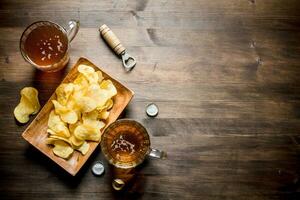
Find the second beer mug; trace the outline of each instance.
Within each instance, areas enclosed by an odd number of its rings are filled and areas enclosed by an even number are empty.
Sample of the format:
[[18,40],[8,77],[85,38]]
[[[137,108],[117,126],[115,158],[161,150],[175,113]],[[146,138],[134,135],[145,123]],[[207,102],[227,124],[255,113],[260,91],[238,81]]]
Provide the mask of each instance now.
[[150,139],[148,134],[145,128],[139,123],[133,120],[125,119],[121,119],[109,125],[104,132],[102,136],[101,147],[103,153],[106,158],[109,162],[111,164],[118,168],[126,169],[135,167],[143,162],[147,155],[151,157],[160,158],[166,158],[166,153],[162,151],[155,149],[150,148]]

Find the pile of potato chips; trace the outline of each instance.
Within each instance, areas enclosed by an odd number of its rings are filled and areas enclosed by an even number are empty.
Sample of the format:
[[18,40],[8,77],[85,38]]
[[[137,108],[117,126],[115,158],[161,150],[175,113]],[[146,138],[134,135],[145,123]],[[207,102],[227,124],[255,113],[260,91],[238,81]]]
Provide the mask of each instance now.
[[53,153],[58,156],[67,159],[71,156],[74,150],[77,150],[84,155],[89,151],[89,143],[86,141],[94,141],[99,142],[101,138],[101,131],[105,126],[105,122],[109,116],[109,112],[113,105],[112,97],[116,95],[117,91],[111,80],[104,80],[102,73],[87,65],[79,65],[78,68],[79,74],[72,83],[65,83],[60,85],[56,90],[56,100],[52,100],[54,108],[49,115],[48,124],[48,131],[49,136],[47,139],[47,144],[54,145]]
[[38,98],[38,92],[35,88],[31,87],[26,87],[22,89],[20,93],[21,95],[20,103],[18,104],[14,110],[14,115],[18,122],[19,121],[21,123],[27,123],[29,120],[29,116],[32,115],[37,114],[41,106],[40,105]]

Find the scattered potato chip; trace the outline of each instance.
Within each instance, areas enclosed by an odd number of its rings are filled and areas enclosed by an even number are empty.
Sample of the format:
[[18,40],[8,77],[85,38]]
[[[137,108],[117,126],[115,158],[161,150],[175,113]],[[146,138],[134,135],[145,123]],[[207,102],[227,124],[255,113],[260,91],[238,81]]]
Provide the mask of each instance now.
[[17,120],[21,123],[25,123],[29,121],[29,115],[34,114],[35,114],[39,111],[40,107],[40,104],[38,98],[38,92],[35,88],[31,87],[25,87],[20,91],[21,97],[20,102],[14,110],[14,115]]
[[72,83],[65,83],[60,85],[56,90],[56,99],[52,101],[54,107],[49,116],[48,125],[49,129],[47,131],[49,135],[46,141],[47,143],[55,146],[53,149],[54,154],[67,160],[73,152],[74,149],[80,152],[84,155],[88,152],[90,146],[88,141],[94,141],[98,142],[101,140],[102,130],[105,126],[105,124],[102,120],[106,120],[114,103],[112,99],[117,93],[116,88],[110,80],[105,80],[101,72],[102,71],[95,71],[95,69],[86,65],[79,65],[78,68],[79,74]]

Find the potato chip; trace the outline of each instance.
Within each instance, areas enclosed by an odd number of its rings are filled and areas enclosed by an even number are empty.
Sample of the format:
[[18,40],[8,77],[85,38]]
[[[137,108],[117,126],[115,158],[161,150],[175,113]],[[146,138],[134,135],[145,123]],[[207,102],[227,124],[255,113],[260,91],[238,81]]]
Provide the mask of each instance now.
[[102,88],[97,84],[91,84],[88,88],[86,94],[86,96],[88,96],[91,98],[96,101],[96,107],[100,107],[104,106],[106,102],[116,94],[116,90],[114,86],[110,84],[109,84],[107,88]]
[[113,100],[112,99],[108,99],[108,100],[103,106],[99,106],[96,108],[99,113],[103,112],[101,111],[106,111],[110,110],[113,106]]
[[109,110],[113,107],[113,103],[114,104],[112,99],[108,99],[108,100],[105,104],[105,105],[107,108],[107,110]]
[[[102,124],[101,122],[100,122],[96,124],[98,124],[98,126],[82,125],[78,126],[74,131],[74,136],[80,140],[84,140],[99,141],[101,137],[101,130],[99,128],[103,125]],[[100,124],[101,126],[99,126]]]
[[72,147],[77,148],[81,146],[84,142],[84,140],[81,140],[77,139],[73,134],[69,139],[69,140],[71,143]]
[[96,74],[94,68],[91,67],[86,65],[79,65],[78,67],[78,71],[85,76],[85,77],[89,82],[90,83],[97,83],[98,81],[98,77],[99,77],[97,73]]
[[83,74],[90,74],[95,72],[94,68],[87,65],[81,64],[78,66],[78,71]]
[[110,80],[105,80],[101,72],[102,71],[97,71],[92,67],[83,64],[78,66],[79,73],[73,82],[61,84],[56,90],[56,99],[52,100],[54,107],[49,116],[48,125],[48,137],[46,142],[55,146],[53,149],[54,154],[60,157],[67,159],[72,154],[73,150],[77,150],[84,156],[88,151],[90,146],[87,141],[91,141],[100,142],[102,133],[101,130],[105,127],[105,123],[100,120],[107,120],[110,114],[109,110],[112,108],[114,103],[112,99],[117,93],[116,88]]
[[47,133],[51,135],[55,135],[60,136],[59,134],[50,129],[47,129]]
[[79,107],[82,112],[89,112],[94,110],[94,108],[95,110],[97,106],[97,102],[96,100],[89,97],[83,96],[76,98],[76,104],[81,106],[79,106]]
[[98,142],[100,142],[101,138],[101,131],[99,130],[94,130],[94,134],[87,135],[89,136],[85,139],[88,140]]
[[89,134],[89,130],[83,125],[80,125],[76,127],[74,131],[74,135],[77,139],[82,140],[86,140],[86,138],[87,138]]
[[88,152],[90,145],[86,142],[85,142],[77,149],[75,149],[79,151],[84,155]]
[[68,137],[70,137],[70,133],[65,122],[63,122],[59,116],[60,115],[55,114],[54,110],[52,110],[49,115],[48,123],[48,127],[54,132],[58,135]]
[[59,140],[55,141],[54,144],[53,153],[58,156],[62,158],[68,159],[66,158],[68,158],[72,155],[73,151],[74,151],[72,147],[63,141]]
[[88,86],[89,82],[88,81],[83,74],[79,74],[76,78],[73,83],[78,86],[84,87]]
[[34,112],[31,114],[36,114],[39,110],[41,106],[40,105],[38,98],[38,92],[35,88],[31,87],[26,87],[21,90],[21,95],[24,96],[30,101],[34,108]]
[[67,123],[72,124],[76,123],[78,119],[78,116],[76,112],[62,105],[57,101],[56,100],[52,100],[52,102],[55,108],[55,112],[60,115],[60,116],[62,120],[63,121]]
[[87,126],[93,129],[99,129],[99,130],[103,128],[105,125],[105,123],[99,120],[98,119],[98,114],[97,110],[95,110],[93,111],[88,113],[84,113],[82,117],[83,123],[83,125]]
[[98,118],[100,119],[107,120],[109,116],[110,112],[105,110],[103,111],[98,114]]
[[98,76],[98,84],[100,84],[104,78],[101,71],[96,71],[96,72]]
[[82,122],[80,121],[78,121],[74,124],[69,124],[69,127],[68,127],[71,134],[73,134],[75,129],[77,126],[82,124]]
[[29,121],[29,115],[34,114],[35,114],[39,111],[40,107],[39,101],[38,98],[38,92],[35,88],[31,87],[25,87],[20,91],[21,97],[20,102],[14,110],[14,115],[17,120],[21,123],[25,123]]
[[50,138],[63,141],[69,144],[69,145],[73,145],[72,144],[69,140],[68,138],[67,140],[67,138],[55,135],[50,135],[49,138]]
[[73,111],[77,114],[77,118],[80,119],[81,117],[81,109],[79,105],[78,106],[74,98],[72,97],[70,97],[66,106],[67,108]]
[[82,114],[82,118],[83,124],[85,121],[92,120],[97,120],[98,114],[97,110],[93,110],[93,111],[85,113]]
[[57,141],[57,139],[53,138],[47,138],[46,140],[46,144],[54,145],[55,141]]
[[66,83],[59,85],[55,92],[56,94],[57,100],[60,104],[65,105],[66,105],[74,89],[74,84],[71,83],[65,84]]

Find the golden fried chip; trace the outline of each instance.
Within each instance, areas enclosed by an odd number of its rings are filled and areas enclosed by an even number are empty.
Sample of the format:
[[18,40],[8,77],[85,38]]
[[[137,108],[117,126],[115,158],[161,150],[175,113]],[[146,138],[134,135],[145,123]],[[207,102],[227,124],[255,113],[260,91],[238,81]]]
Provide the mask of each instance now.
[[82,115],[83,125],[87,126],[93,129],[99,129],[99,130],[103,128],[105,125],[105,123],[97,119],[98,118],[98,114],[97,110],[94,110],[94,111],[87,113],[85,113]]
[[63,121],[67,123],[72,124],[76,123],[78,119],[78,116],[76,112],[62,105],[57,101],[56,100],[52,100],[52,102],[55,108],[55,112],[60,115],[60,116],[62,120]]
[[107,120],[109,116],[110,112],[105,110],[104,110],[98,114],[98,118],[100,119]]
[[88,140],[98,142],[100,142],[101,138],[101,131],[97,130],[94,130],[94,134],[87,135],[89,136],[85,139]]
[[30,102],[33,106],[34,108],[34,112],[31,114],[36,114],[39,110],[41,106],[40,105],[38,98],[38,92],[35,88],[31,87],[26,87],[21,90],[21,95],[26,97]]
[[81,64],[81,65],[78,66],[78,71],[85,76],[85,77],[89,82],[90,83],[97,83],[98,81],[99,76],[98,75],[95,71],[94,68],[91,67],[86,65]]
[[65,105],[66,105],[74,89],[74,84],[72,83],[67,83],[69,84],[64,83],[59,86],[58,87],[55,92],[56,94],[57,100],[60,104]]
[[47,138],[46,140],[46,144],[49,144],[54,145],[55,141],[57,141],[57,139],[53,138]]
[[77,148],[81,146],[84,142],[84,140],[81,140],[77,139],[73,134],[69,139],[69,140],[71,143],[72,147]]
[[79,151],[84,155],[88,152],[90,145],[86,142],[85,142],[77,149],[75,149]]
[[97,110],[93,110],[93,111],[85,113],[82,114],[82,119],[84,124],[85,122],[86,121],[91,120],[95,121],[93,120],[97,120],[98,114]]
[[53,150],[54,154],[60,157],[67,159],[72,153],[74,149],[80,152],[84,155],[88,152],[90,144],[86,141],[93,141],[100,142],[102,133],[101,130],[105,127],[105,123],[100,120],[106,120],[109,116],[109,111],[113,106],[114,103],[112,97],[117,94],[117,90],[110,80],[105,80],[101,72],[102,71],[97,71],[92,67],[82,64],[78,66],[79,73],[72,83],[63,84],[58,87],[56,91],[56,99],[52,101],[54,106],[54,110],[50,114],[48,122],[48,137],[46,142],[55,146]]
[[112,99],[108,99],[106,103],[102,106],[99,106],[96,108],[99,113],[103,112],[101,111],[106,111],[110,110],[113,106],[113,100]]
[[72,144],[67,138],[55,135],[50,135],[49,138],[53,138],[54,139],[63,141],[69,144],[69,145],[73,145]]
[[38,98],[38,92],[35,88],[31,87],[25,87],[20,91],[21,97],[20,102],[14,110],[14,115],[17,120],[21,123],[25,123],[29,121],[29,115],[34,114],[35,114],[39,111],[40,107],[39,101]]
[[94,110],[94,108],[95,110],[97,106],[97,102],[96,100],[89,97],[83,96],[76,98],[76,104],[79,105],[80,110],[85,113],[85,112],[89,112]]
[[55,141],[54,144],[53,153],[58,156],[62,158],[67,159],[72,155],[73,151],[74,151],[72,147],[63,141],[59,140]]
[[69,127],[68,127],[71,134],[73,134],[76,127],[82,124],[82,122],[80,121],[78,121],[74,124],[69,124]]
[[100,84],[104,78],[101,71],[96,71],[96,72],[98,76],[98,84]]
[[51,135],[57,135],[57,133],[56,133],[52,130],[51,129],[47,129],[47,133]]
[[17,120],[21,123],[25,123],[29,121],[29,115],[33,113],[34,112],[34,108],[33,106],[26,97],[21,97],[20,103],[17,106],[14,110],[14,115]]
[[89,83],[88,81],[83,74],[79,74],[76,79],[75,79],[73,83],[77,85],[78,86],[83,87],[87,87]]
[[100,122],[98,123],[94,123],[96,124],[92,126],[88,125],[81,125],[77,127],[76,128],[74,131],[74,136],[80,140],[84,140],[99,141],[101,138],[101,131],[102,123]]
[[114,86],[110,84],[108,86],[110,87],[104,88],[100,88],[102,87],[97,84],[91,84],[88,88],[86,94],[86,96],[88,96],[94,100],[96,101],[97,108],[104,106],[106,102],[116,94],[116,90]]
[[65,122],[63,122],[59,116],[60,115],[55,114],[54,110],[52,110],[49,115],[48,123],[48,127],[54,132],[58,135],[66,137],[70,137],[70,133]]
[[113,107],[113,103],[114,104],[112,99],[109,99],[105,104],[105,105],[107,108],[107,110],[109,110]]
[[78,67],[78,71],[83,74],[90,74],[95,72],[94,68],[84,64],[80,64]]

